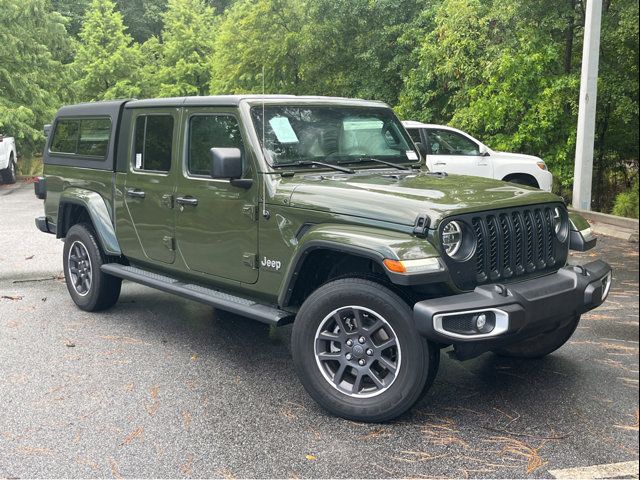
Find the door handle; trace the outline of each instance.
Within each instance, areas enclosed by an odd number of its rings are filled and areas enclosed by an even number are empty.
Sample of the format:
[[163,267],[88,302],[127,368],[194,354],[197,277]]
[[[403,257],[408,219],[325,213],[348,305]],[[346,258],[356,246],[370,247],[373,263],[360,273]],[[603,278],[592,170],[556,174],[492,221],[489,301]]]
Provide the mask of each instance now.
[[185,197],[178,197],[176,198],[176,202],[181,205],[197,206],[198,204],[198,199],[193,197],[187,196]]
[[434,165],[445,165],[448,163],[444,162],[435,162]]
[[144,191],[137,189],[126,189],[126,195],[130,197],[139,198],[144,198],[146,194],[145,193]]

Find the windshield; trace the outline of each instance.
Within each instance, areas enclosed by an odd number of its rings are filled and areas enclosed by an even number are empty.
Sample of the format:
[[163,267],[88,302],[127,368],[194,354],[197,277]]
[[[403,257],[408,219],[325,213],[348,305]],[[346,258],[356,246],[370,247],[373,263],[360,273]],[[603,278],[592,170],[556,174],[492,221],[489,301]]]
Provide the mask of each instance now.
[[395,163],[416,163],[419,158],[414,146],[401,124],[389,108],[334,106],[281,106],[266,105],[264,109],[265,122],[263,118],[263,106],[254,106],[251,112],[257,135],[273,166],[288,165],[313,161],[318,161],[335,165],[349,163],[359,163],[372,159],[383,160]]

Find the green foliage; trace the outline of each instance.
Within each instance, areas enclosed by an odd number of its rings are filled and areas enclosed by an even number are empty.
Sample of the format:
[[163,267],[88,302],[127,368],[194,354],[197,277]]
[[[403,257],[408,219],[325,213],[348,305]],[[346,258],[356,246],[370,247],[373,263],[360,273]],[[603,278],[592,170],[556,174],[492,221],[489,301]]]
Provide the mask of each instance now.
[[303,59],[300,69],[300,76],[306,91],[326,95],[379,99],[395,105],[402,85],[402,73],[411,66],[407,61],[412,49],[412,42],[400,42],[402,34],[419,26],[415,21],[426,2],[414,0],[316,0],[308,3],[305,13],[306,20],[301,32],[300,48]]
[[473,133],[497,149],[519,151],[542,156],[548,161],[554,172],[564,180],[570,179],[572,160],[579,79],[575,73],[563,71],[563,46],[562,25],[557,19],[573,15],[569,3],[565,2],[569,11],[562,11],[562,4],[548,5],[546,11],[539,8],[540,2],[505,0],[481,1],[477,0],[445,0],[433,13],[434,30],[426,34],[414,56],[418,67],[409,73],[400,101],[399,110],[406,115],[437,123],[450,123]]
[[598,91],[593,195],[596,200],[594,207],[607,212],[611,207],[610,200],[620,185],[611,185],[613,178],[623,177],[622,187],[631,184],[628,179],[630,173],[637,173],[639,153],[639,112],[638,79],[639,51],[638,4],[637,0],[620,0],[612,2],[605,2],[605,11],[603,15]]
[[44,138],[42,128],[44,124],[50,122],[60,103],[69,100],[69,73],[63,61],[69,57],[70,45],[65,31],[63,16],[53,11],[45,0],[23,0],[19,3],[11,0],[0,0],[0,131],[16,138],[19,153],[27,155],[40,148]]
[[[403,118],[455,125],[472,133],[496,149],[523,152],[544,157],[555,177],[556,187],[566,194],[572,188],[585,0],[0,0],[0,25],[12,25],[0,31],[0,127],[17,138],[21,152],[32,151],[42,145],[41,128],[59,105],[79,100],[233,93],[275,93],[330,95],[380,99],[392,104]],[[604,0],[603,10],[594,167],[594,208],[610,212],[616,193],[627,189],[638,170],[639,145],[638,72],[638,0]]]
[[614,206],[612,212],[615,215],[634,218],[639,218],[639,185],[637,179],[635,183],[630,191],[620,193],[616,196]]
[[53,10],[61,14],[65,19],[66,28],[68,33],[75,37],[79,34],[82,26],[82,22],[87,8],[89,5],[89,0],[51,0]]
[[[565,0],[554,2],[534,0],[442,0],[441,4],[426,10],[423,17],[434,26],[425,31],[411,57],[416,68],[407,73],[397,109],[403,116],[436,123],[449,123],[468,131],[498,150],[518,151],[544,157],[562,189],[570,189],[572,183],[579,90],[581,40],[584,3],[580,0]],[[595,161],[596,175],[594,194],[596,208],[607,208],[606,177],[613,168],[625,177],[628,170],[637,171],[638,147],[638,2],[634,0],[604,2]]]
[[412,44],[405,32],[420,24],[415,21],[426,4],[420,0],[381,0],[373,2],[369,0],[259,0],[255,2],[244,0],[234,4],[225,14],[216,33],[212,71],[211,92],[219,93],[262,92],[262,68],[265,67],[265,91],[273,93],[316,94],[381,99],[395,104],[402,85],[402,72],[410,66],[406,61],[412,50]]
[[137,75],[141,61],[140,48],[138,44],[134,44],[131,36],[126,33],[121,14],[115,10],[115,3],[110,0],[93,0],[85,16],[75,59],[73,67],[78,78],[75,83],[79,98],[83,100],[102,100],[118,98],[134,97],[139,94],[140,89],[135,83],[134,79]]
[[160,50],[162,58],[162,64],[157,73],[159,84],[157,95],[162,96],[205,95],[209,89],[210,73],[209,60],[213,52],[214,12],[212,8],[205,4],[203,0],[169,0],[168,8],[164,16],[164,28],[162,32],[162,42]]
[[124,22],[135,41],[141,43],[153,36],[158,36],[162,30],[163,22],[163,15],[167,7],[167,0],[116,0],[117,7],[122,14]]
[[23,157],[18,161],[17,166],[17,174],[27,177],[32,177],[42,175],[43,169],[43,165],[42,156],[38,155],[39,156],[33,156]]
[[305,60],[301,49],[302,39],[301,27],[305,22],[305,6],[302,1],[290,0],[238,0],[225,14],[216,32],[212,65],[210,91],[215,94],[248,93],[261,93],[263,88],[262,70],[265,69],[264,88],[268,93],[283,93],[300,94],[305,92],[301,76],[301,66]]

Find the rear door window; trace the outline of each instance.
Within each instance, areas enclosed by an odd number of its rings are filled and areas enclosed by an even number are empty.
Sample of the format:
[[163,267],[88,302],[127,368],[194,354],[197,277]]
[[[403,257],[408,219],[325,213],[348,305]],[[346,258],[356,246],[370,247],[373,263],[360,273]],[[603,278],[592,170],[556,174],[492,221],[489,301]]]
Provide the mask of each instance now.
[[80,121],[80,129],[77,153],[81,155],[97,156],[102,157],[106,156],[108,147],[111,127],[110,121],[103,119],[88,119]]
[[421,142],[420,131],[419,129],[407,129],[407,131],[414,142],[418,143]]
[[51,152],[58,153],[103,159],[107,154],[111,131],[111,120],[108,118],[83,118],[81,119],[61,119],[57,121],[50,149]]
[[170,170],[172,157],[174,121],[172,115],[141,115],[136,118],[134,140],[134,168],[138,170],[165,172]]

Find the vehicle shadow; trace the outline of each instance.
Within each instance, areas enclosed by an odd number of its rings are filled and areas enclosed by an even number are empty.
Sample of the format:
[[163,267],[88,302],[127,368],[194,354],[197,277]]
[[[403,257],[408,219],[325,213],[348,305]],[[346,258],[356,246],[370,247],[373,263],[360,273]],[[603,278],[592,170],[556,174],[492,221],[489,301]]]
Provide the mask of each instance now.
[[[202,358],[214,357],[217,363],[229,366],[247,389],[249,395],[258,398],[271,395],[273,400],[285,401],[291,398],[302,403],[307,413],[324,416],[328,415],[308,397],[296,377],[290,353],[291,326],[276,328],[236,315],[215,310],[210,307],[140,288],[133,296],[127,292],[112,311],[138,331],[139,336],[157,335],[181,348],[196,352]],[[582,377],[583,363],[560,351],[546,358],[538,360],[523,360],[503,358],[491,353],[463,362],[449,358],[446,351],[441,352],[440,371],[432,387],[410,412],[395,422],[423,422],[426,417],[445,416],[455,423],[469,419],[476,421],[483,416],[499,432],[501,421],[512,421],[508,413],[501,415],[500,410],[515,412],[523,410],[544,416],[544,412],[554,408],[560,398],[564,407],[568,398],[575,394],[577,379]],[[200,384],[217,383],[209,372]]]

